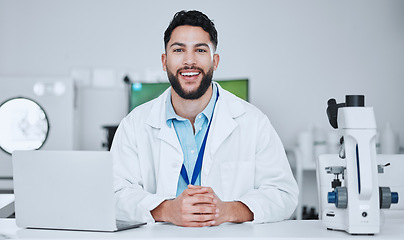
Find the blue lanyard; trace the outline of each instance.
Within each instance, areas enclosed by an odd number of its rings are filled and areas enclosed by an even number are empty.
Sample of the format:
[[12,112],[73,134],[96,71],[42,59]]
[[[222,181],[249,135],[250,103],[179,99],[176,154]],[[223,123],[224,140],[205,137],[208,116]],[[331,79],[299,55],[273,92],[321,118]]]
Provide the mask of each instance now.
[[[213,114],[216,107],[216,106],[214,106],[214,108],[212,112],[212,116],[210,121],[201,146],[200,150],[198,154],[197,160],[195,164],[194,170],[192,175],[191,184],[194,185],[198,176],[199,175],[201,171],[204,153],[206,144],[207,138],[210,128],[213,118]],[[185,167],[183,163],[182,165],[181,172],[180,172],[182,177],[188,186],[190,184],[189,182],[189,178]],[[215,105],[219,97],[219,92],[217,89],[217,97],[215,103]]]

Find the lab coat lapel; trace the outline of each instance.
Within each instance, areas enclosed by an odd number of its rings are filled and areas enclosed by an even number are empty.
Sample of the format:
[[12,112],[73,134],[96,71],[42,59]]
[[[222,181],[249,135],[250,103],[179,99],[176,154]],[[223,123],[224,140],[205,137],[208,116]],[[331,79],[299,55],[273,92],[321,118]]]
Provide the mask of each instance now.
[[242,107],[238,102],[228,102],[229,99],[227,95],[228,93],[223,91],[222,87],[219,87],[220,96],[216,105],[211,128],[208,138],[207,143],[207,150],[204,157],[202,171],[202,184],[208,175],[214,160],[215,160],[214,156],[217,151],[221,145],[232,132],[237,128],[238,124],[234,119],[242,114],[246,111]]
[[236,122],[233,118],[231,114],[228,110],[230,110],[224,105],[227,104],[223,101],[218,101],[217,104],[213,119],[211,133],[211,143],[209,144],[210,148],[210,152],[213,156],[223,142],[233,131],[237,126]]
[[162,142],[162,147],[165,143],[166,144],[180,153],[182,152],[181,146],[180,144],[174,128],[173,126],[169,127],[165,124],[163,125],[162,123],[162,126],[158,135],[158,137]]
[[181,147],[176,134],[175,130],[173,126],[169,127],[166,122],[166,102],[168,91],[170,91],[169,87],[163,94],[159,96],[153,104],[150,114],[146,122],[149,125],[153,128],[159,129],[158,135],[157,135],[160,140],[165,143],[169,145],[177,151],[181,153]]
[[157,137],[160,141],[159,158],[159,170],[157,182],[157,190],[160,194],[169,195],[171,197],[175,197],[176,193],[179,175],[183,160],[183,156],[180,144],[173,126],[169,127],[166,123],[166,112],[165,101],[167,97],[167,91],[161,95],[152,108],[150,115],[147,122],[152,128],[158,129]]

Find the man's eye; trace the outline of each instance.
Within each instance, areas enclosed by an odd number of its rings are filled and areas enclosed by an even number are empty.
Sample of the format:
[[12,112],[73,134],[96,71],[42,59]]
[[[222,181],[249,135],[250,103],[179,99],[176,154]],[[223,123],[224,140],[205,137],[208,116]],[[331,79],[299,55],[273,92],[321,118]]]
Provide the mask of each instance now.
[[182,52],[182,49],[174,49],[173,52]]
[[202,53],[207,52],[206,50],[202,49],[197,49],[197,53],[198,52]]

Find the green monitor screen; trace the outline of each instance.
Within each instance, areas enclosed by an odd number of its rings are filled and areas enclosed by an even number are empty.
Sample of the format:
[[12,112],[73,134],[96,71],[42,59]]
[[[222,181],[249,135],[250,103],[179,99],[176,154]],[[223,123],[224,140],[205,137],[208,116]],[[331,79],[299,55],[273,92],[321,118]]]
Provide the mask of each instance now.
[[[137,82],[135,83],[131,83],[130,88],[130,94],[129,111],[142,104],[156,98],[160,95],[170,86],[170,82],[158,83],[141,83]],[[213,80],[219,83],[221,87],[229,91],[239,97],[247,101],[248,101],[248,79],[240,79],[238,80]]]

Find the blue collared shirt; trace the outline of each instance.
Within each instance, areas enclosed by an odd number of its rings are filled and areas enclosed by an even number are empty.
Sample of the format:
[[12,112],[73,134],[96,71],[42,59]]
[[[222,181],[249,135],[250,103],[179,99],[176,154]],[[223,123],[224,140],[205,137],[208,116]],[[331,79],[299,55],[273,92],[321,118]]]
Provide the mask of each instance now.
[[[213,86],[212,96],[208,104],[202,112],[197,115],[194,123],[195,133],[194,133],[192,125],[190,121],[177,115],[174,110],[171,100],[171,92],[169,92],[166,102],[166,122],[169,127],[174,126],[181,146],[182,150],[184,156],[183,163],[187,171],[188,177],[191,179],[200,148],[206,132],[208,127],[209,121],[211,120],[217,96],[217,87],[214,83]],[[177,191],[176,195],[179,196],[188,186],[179,172],[179,179],[177,187]],[[196,180],[195,185],[200,185],[200,173]]]

